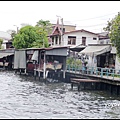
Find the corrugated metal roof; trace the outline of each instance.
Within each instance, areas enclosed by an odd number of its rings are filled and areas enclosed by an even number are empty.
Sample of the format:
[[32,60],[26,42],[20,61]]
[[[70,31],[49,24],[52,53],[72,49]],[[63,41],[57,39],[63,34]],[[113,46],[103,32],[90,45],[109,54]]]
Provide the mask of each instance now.
[[111,51],[111,45],[109,44],[101,44],[103,45],[99,44],[98,45],[96,44],[92,44],[94,45],[90,45],[85,48],[85,49],[78,53],[81,54],[86,54],[91,56],[95,55],[95,56],[105,53],[109,51]]
[[15,53],[0,53],[0,58],[6,57],[14,54]]

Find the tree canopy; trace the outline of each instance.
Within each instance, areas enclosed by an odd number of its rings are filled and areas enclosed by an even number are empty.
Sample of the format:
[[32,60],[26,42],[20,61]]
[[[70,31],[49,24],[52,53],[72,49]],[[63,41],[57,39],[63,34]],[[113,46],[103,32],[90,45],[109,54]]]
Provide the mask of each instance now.
[[13,41],[15,35],[17,34],[15,30],[11,30],[11,37]]
[[48,47],[47,33],[43,30],[44,29],[37,26],[34,27],[30,25],[28,25],[26,26],[21,28],[18,33],[14,36],[13,44],[15,48],[19,49],[26,48],[30,48],[34,47],[38,48],[43,47]]
[[109,32],[109,35],[112,45],[116,47],[118,56],[120,57],[120,14],[118,11],[118,14],[115,16],[116,17],[111,20],[106,22],[108,22],[107,27],[103,28],[104,30]]
[[44,21],[44,19],[43,21],[42,19],[38,21],[36,25],[37,26],[44,29],[42,30],[46,32],[47,32],[48,36],[52,31],[52,25],[49,20]]

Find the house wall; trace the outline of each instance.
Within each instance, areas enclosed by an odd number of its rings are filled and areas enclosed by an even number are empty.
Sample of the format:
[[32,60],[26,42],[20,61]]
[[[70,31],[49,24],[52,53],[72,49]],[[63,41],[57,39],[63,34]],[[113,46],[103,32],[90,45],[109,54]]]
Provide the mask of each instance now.
[[[73,31],[76,30],[76,26],[68,25],[63,25],[63,28],[65,28],[65,32]],[[53,30],[54,28],[56,24],[53,24]],[[60,28],[62,28],[62,25],[60,25]]]
[[8,40],[3,39],[2,49],[6,49],[6,42],[8,42]]
[[7,41],[11,39],[11,35],[9,33],[2,31],[0,31],[0,39],[4,39],[3,40],[2,48],[5,49],[6,49],[6,42],[9,42]]
[[65,32],[67,32],[75,30],[76,26],[63,26],[64,29],[65,27]]
[[102,39],[104,40],[100,40],[99,39],[98,44],[110,44],[110,39]]
[[6,49],[6,44],[2,44],[2,48],[1,46],[2,49]]
[[[64,46],[68,45],[68,36],[76,36],[76,45],[78,45],[82,44],[82,37],[86,37],[86,45],[91,44],[97,44],[98,43],[98,36],[96,35],[85,32],[76,32],[72,33],[68,33],[63,35],[63,44]],[[97,38],[96,40],[93,40],[93,37]],[[73,46],[75,45],[70,45]]]

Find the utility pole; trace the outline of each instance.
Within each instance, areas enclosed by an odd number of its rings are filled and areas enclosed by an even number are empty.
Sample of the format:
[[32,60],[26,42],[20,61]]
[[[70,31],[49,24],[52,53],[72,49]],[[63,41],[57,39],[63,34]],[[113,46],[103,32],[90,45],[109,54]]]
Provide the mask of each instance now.
[[14,25],[12,26],[16,26],[17,30],[16,33],[18,33],[19,27],[16,25]]
[[19,27],[17,27],[17,32],[18,34]]

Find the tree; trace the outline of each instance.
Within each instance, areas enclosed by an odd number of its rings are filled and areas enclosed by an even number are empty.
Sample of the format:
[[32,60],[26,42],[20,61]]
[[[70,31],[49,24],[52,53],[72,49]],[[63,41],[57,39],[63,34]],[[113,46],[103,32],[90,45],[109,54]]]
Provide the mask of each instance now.
[[47,37],[45,33],[44,34],[43,29],[36,26],[34,27],[30,25],[26,25],[28,26],[23,27],[20,29],[18,34],[16,34],[13,42],[14,47],[18,49],[27,48],[38,47],[42,47],[43,43],[44,40],[44,42],[45,47],[48,47],[48,41],[46,41]]
[[2,49],[3,38],[2,40],[0,37],[0,49]]
[[35,28],[38,35],[39,33],[39,37],[41,38],[37,39],[35,39],[37,40],[33,42],[33,46],[39,48],[44,47],[48,47],[49,46],[48,41],[46,30],[45,32],[44,29],[37,26],[35,26]]
[[42,30],[46,32],[47,32],[48,36],[52,31],[52,25],[49,20],[44,21],[44,19],[43,21],[42,19],[38,21],[36,25],[37,26],[44,29]]
[[110,21],[108,21],[107,27],[103,28],[104,30],[109,32],[109,35],[112,45],[116,47],[117,51],[117,54],[120,58],[120,14],[118,11],[118,15],[114,16],[116,17],[114,18]]
[[11,30],[11,29],[6,32],[9,33],[11,36],[11,40],[13,41],[15,35],[17,34],[15,30]]
[[17,34],[15,30],[12,30],[11,33],[12,40],[13,40],[15,35]]

